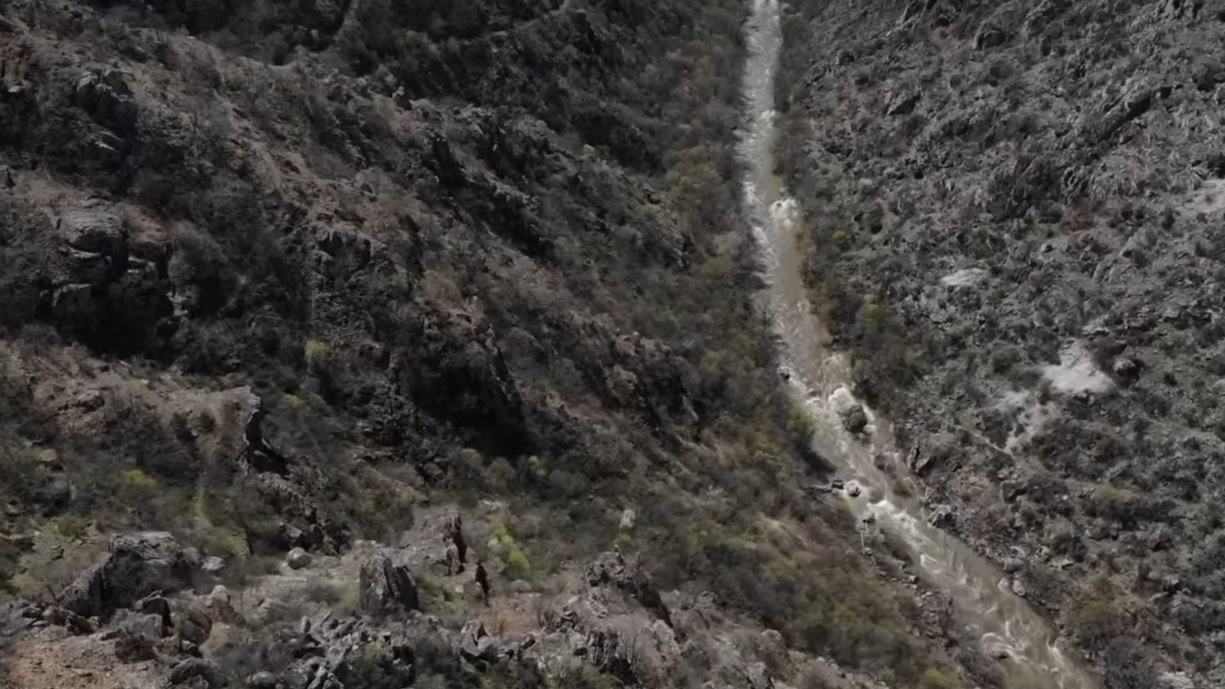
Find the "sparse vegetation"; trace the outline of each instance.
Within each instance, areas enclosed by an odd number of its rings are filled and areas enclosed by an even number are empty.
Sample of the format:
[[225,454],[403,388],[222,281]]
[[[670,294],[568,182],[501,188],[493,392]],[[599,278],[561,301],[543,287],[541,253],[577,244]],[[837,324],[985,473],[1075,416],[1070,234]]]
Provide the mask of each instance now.
[[325,360],[333,353],[334,349],[331,344],[318,340],[308,340],[304,349],[304,354],[308,363],[317,366],[322,365]]
[[529,579],[532,574],[532,565],[527,555],[509,531],[504,523],[496,520],[491,527],[491,537],[498,547],[499,551],[498,555],[504,560],[506,569],[505,574],[512,579]]
[[920,679],[920,685],[922,689],[959,689],[962,685],[958,679],[940,670],[932,668],[924,671]]
[[[1221,243],[1211,239],[1219,173],[1194,138],[1195,124],[1215,111],[1219,76],[1184,94],[1184,67],[1205,60],[1225,28],[1171,4],[1106,12],[1094,2],[1065,7],[1008,2],[957,9],[841,2],[792,2],[778,82],[781,168],[804,212],[807,285],[837,341],[852,356],[857,390],[893,422],[904,449],[917,449],[928,490],[959,513],[957,534],[1001,560],[1009,556],[1003,542],[1027,553],[1027,599],[1044,611],[1080,610],[1078,641],[1112,686],[1146,686],[1158,666],[1185,667],[1190,681],[1217,685],[1220,651],[1206,642],[1202,626],[1168,627],[1171,599],[1181,596],[1177,609],[1217,609],[1225,591],[1207,563],[1220,554],[1223,524],[1204,514],[1221,476],[1208,468],[1225,454],[1225,434],[1203,421],[1218,404],[1191,381],[1213,379],[1218,330],[1190,306],[1215,274]],[[996,477],[1006,487],[1004,505],[981,500],[981,477]],[[1101,598],[1085,588],[1095,574],[1113,579],[1117,593]],[[1177,62],[1165,62],[1161,48],[1176,36],[1183,52]],[[1148,46],[1123,58],[1115,44]],[[935,34],[952,41],[938,52],[927,39]],[[1098,88],[1135,94],[1117,102]],[[1075,344],[1089,351],[1079,369]]]
[[86,535],[90,527],[89,519],[81,515],[68,513],[58,515],[51,519],[46,524],[50,531],[63,539],[70,541],[79,540]]
[[[411,3],[353,3],[326,21],[326,9],[252,4],[230,12],[207,0],[188,8],[140,7],[148,25],[185,32],[133,30],[122,7],[81,38],[40,14],[20,10],[34,31],[65,45],[85,39],[139,75],[111,74],[122,108],[87,89],[75,100],[59,100],[58,72],[37,73],[39,99],[0,101],[6,160],[36,160],[65,213],[85,206],[85,189],[114,190],[90,209],[120,205],[131,284],[100,276],[76,312],[49,302],[69,264],[53,250],[58,228],[26,186],[0,197],[0,261],[23,275],[0,275],[1,325],[44,322],[59,344],[46,344],[13,327],[0,345],[26,376],[64,384],[38,403],[60,411],[46,419],[30,393],[17,385],[0,422],[16,422],[14,449],[36,439],[59,451],[63,477],[22,451],[13,456],[14,488],[31,523],[86,514],[102,531],[167,528],[206,555],[226,558],[225,581],[237,589],[274,570],[291,544],[331,553],[362,537],[395,542],[422,502],[458,504],[467,515],[500,500],[507,516],[489,524],[498,577],[542,583],[613,543],[643,555],[648,569],[667,588],[716,591],[728,616],[778,627],[796,647],[913,684],[944,657],[912,633],[891,588],[861,561],[851,515],[807,496],[812,418],[794,409],[779,386],[765,321],[750,300],[752,260],[741,224],[735,153],[744,3],[739,0],[552,4],[458,3],[430,13]],[[221,665],[234,682],[258,668],[279,671],[293,660],[268,639],[304,606],[273,614],[255,639],[238,642]],[[238,467],[250,386],[271,413],[263,428],[268,443],[289,465],[281,478]],[[345,683],[406,682],[392,647],[370,644]],[[469,684],[455,657],[414,646],[417,686]],[[759,517],[787,521],[820,556],[751,544]],[[471,603],[425,573],[414,573],[427,599],[453,627],[474,613]],[[882,297],[882,309],[847,307],[864,338],[897,334],[896,313]],[[320,579],[305,590],[306,602],[354,611],[358,592]],[[557,686],[605,688],[625,679],[585,662],[555,678]],[[486,686],[536,686],[507,668],[484,669]],[[620,509],[630,503],[640,514],[632,534],[616,527]],[[837,240],[850,253],[862,243],[857,229]],[[122,163],[95,153],[105,140]]]
[[329,606],[339,606],[345,596],[345,587],[340,585],[333,581],[316,578],[308,581],[302,592],[304,599],[313,602],[322,603]]

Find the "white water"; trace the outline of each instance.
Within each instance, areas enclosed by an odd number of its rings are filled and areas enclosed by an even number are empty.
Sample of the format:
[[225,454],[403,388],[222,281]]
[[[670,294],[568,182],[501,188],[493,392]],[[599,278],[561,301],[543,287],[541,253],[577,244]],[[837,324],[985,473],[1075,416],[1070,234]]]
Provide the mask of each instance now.
[[774,173],[775,127],[774,80],[782,38],[779,0],[757,0],[745,30],[750,48],[742,90],[751,119],[738,150],[749,172],[743,183],[744,205],[765,267],[763,305],[773,317],[775,330],[781,341],[780,366],[789,373],[794,397],[816,420],[813,448],[836,465],[843,479],[853,479],[865,488],[856,499],[843,494],[858,517],[873,516],[879,526],[902,540],[910,548],[926,582],[952,595],[958,622],[967,626],[994,657],[1002,655],[1001,670],[1007,689],[1096,689],[1100,683],[1076,660],[1062,651],[1052,628],[1010,589],[1008,580],[995,566],[949,535],[929,524],[920,502],[895,494],[890,479],[874,465],[873,456],[878,453],[897,454],[888,424],[867,409],[869,442],[854,438],[843,429],[836,411],[851,400],[848,358],[827,348],[826,332],[807,300],[797,239],[801,219],[795,201],[786,196],[782,180]]

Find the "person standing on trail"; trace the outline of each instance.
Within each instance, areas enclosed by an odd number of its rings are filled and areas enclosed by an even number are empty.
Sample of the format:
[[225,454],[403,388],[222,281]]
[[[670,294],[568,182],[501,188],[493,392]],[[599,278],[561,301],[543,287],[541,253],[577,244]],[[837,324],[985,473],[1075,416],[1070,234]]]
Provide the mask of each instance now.
[[257,451],[267,451],[262,432],[262,420],[268,415],[268,411],[262,407],[262,399],[249,416],[244,426],[244,439],[246,444],[242,455],[249,460],[252,454]]
[[255,471],[262,472],[272,472],[282,476],[288,476],[288,461],[271,448],[265,441],[261,422],[269,415],[269,411],[263,407],[261,399],[245,421],[243,433],[245,444],[243,449],[239,456],[240,460]]
[[459,556],[458,550],[454,542],[448,538],[446,540],[446,553],[447,571],[449,576],[463,573],[464,569],[463,563]]
[[459,572],[463,572],[463,564],[466,559],[467,545],[463,535],[462,517],[457,510],[448,515],[447,520],[444,527],[448,538],[451,540],[457,552],[459,565]]
[[488,575],[482,561],[479,558],[476,563],[475,575],[474,578],[480,589],[484,603],[488,606],[490,599],[490,584]]

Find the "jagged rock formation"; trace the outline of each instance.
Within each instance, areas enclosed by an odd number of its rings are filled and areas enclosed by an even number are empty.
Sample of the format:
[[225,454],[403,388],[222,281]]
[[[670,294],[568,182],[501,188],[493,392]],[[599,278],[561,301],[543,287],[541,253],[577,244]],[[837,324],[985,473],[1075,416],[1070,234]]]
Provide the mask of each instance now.
[[672,627],[671,616],[657,589],[643,568],[639,556],[627,561],[620,552],[604,554],[585,570],[587,583],[592,586],[612,586],[628,594],[645,609],[650,611],[667,626]]
[[182,548],[170,533],[150,532],[138,534],[118,536],[112,541],[109,556],[104,561],[81,574],[74,583],[57,597],[57,603],[65,609],[83,617],[108,617],[118,609],[130,607],[152,593],[177,591],[191,586],[194,565],[187,558]]
[[362,564],[359,583],[360,591],[360,606],[364,612],[375,614],[394,610],[411,611],[420,609],[419,593],[415,582],[407,566],[395,564],[388,554],[379,554],[373,556]]
[[[778,633],[761,634],[738,626],[713,610],[700,614],[690,613],[691,604],[667,593],[680,613],[668,625],[658,619],[658,612],[637,602],[642,588],[656,590],[647,576],[625,574],[621,555],[606,552],[579,572],[562,595],[510,604],[497,615],[514,615],[521,604],[535,607],[537,620],[527,627],[501,631],[491,628],[489,615],[468,620],[457,630],[444,627],[426,604],[424,611],[399,609],[399,615],[373,617],[360,612],[312,611],[239,634],[237,626],[229,629],[229,640],[219,645],[169,644],[159,616],[132,613],[81,642],[109,649],[122,664],[116,671],[152,670],[145,687],[165,680],[175,687],[199,679],[203,686],[224,686],[232,682],[289,689],[358,688],[380,680],[407,686],[432,678],[470,687],[492,678],[510,676],[530,687],[546,686],[547,677],[602,677],[640,686],[662,685],[692,673],[708,677],[719,685],[765,688],[819,682],[833,689],[867,689],[875,686],[823,659],[788,652]],[[370,563],[385,563],[387,555],[364,556],[356,553],[333,562],[341,567],[324,575],[350,570],[345,561],[360,562],[363,578]],[[175,600],[187,610],[198,610],[191,600]],[[619,586],[631,578],[638,582],[632,589]],[[405,566],[422,566],[414,560]]]

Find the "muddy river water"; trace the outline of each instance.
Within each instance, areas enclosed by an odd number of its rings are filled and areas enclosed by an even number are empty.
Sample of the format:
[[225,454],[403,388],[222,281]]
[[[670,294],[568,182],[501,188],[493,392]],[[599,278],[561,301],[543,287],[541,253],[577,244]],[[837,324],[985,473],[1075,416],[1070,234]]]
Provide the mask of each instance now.
[[744,205],[764,267],[767,286],[761,304],[771,314],[781,346],[780,363],[787,373],[797,403],[805,406],[815,421],[813,448],[833,463],[852,489],[842,494],[859,518],[873,518],[877,525],[910,548],[921,578],[953,598],[955,620],[973,632],[989,655],[998,659],[1007,689],[1099,689],[1100,683],[1071,652],[1064,651],[1055,630],[1012,591],[1006,578],[996,566],[950,535],[930,524],[922,503],[904,491],[894,492],[895,480],[908,481],[908,476],[889,477],[876,467],[874,455],[896,453],[889,424],[864,406],[870,423],[863,438],[852,437],[840,423],[839,410],[856,403],[848,388],[851,377],[848,357],[828,348],[827,331],[810,306],[802,280],[802,262],[798,246],[799,210],[774,169],[775,139],[774,81],[781,44],[781,9],[778,0],[756,0],[745,31],[749,50],[742,91],[749,118],[738,149],[747,172],[743,183]]

